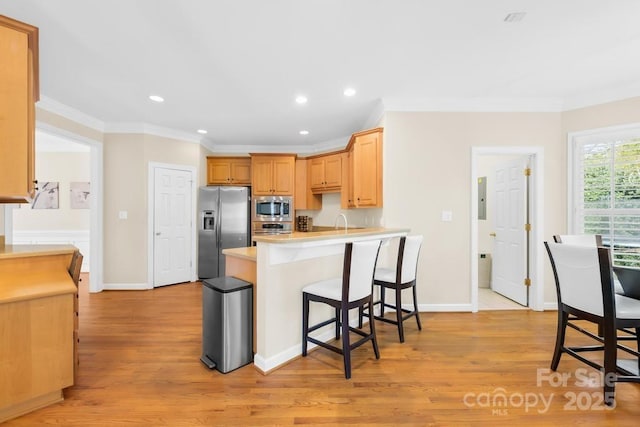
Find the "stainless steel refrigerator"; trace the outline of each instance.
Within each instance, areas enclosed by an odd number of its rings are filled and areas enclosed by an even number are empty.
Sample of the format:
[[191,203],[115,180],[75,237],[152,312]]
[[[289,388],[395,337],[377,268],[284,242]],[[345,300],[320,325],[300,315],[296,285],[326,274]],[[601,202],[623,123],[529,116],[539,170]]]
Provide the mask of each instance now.
[[212,186],[199,188],[198,203],[199,218],[198,241],[198,277],[204,279],[225,276],[225,257],[222,253],[222,249],[250,246],[250,187]]

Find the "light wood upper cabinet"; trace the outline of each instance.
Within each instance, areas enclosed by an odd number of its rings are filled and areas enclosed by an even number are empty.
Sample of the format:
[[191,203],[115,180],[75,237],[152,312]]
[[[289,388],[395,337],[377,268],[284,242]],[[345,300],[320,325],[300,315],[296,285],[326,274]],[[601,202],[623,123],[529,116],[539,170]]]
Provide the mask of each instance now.
[[347,148],[349,157],[350,168],[348,188],[348,196],[345,203],[345,198],[342,199],[343,207],[367,208],[378,207],[382,207],[382,128],[378,128],[353,134],[350,142]]
[[341,192],[342,180],[343,167],[341,154],[334,154],[325,156],[309,159],[309,184],[313,193]]
[[39,97],[38,76],[38,28],[0,15],[0,56],[1,60],[0,73],[0,203],[22,203],[29,202],[35,194],[36,186],[34,175],[35,104]]
[[207,156],[207,185],[251,185],[251,159],[248,157],[217,157]]
[[295,181],[295,155],[283,154],[267,155],[260,154],[256,155],[251,155],[252,187],[252,195],[294,195]]
[[308,184],[308,167],[311,161],[306,159],[296,159],[295,164],[295,185],[294,204],[296,210],[318,210],[322,208],[322,196],[319,194],[313,194]]

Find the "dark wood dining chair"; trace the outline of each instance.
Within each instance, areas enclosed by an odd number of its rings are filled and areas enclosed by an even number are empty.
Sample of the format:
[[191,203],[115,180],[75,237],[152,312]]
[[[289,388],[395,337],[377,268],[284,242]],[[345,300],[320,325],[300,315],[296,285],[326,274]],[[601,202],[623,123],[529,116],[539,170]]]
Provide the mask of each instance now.
[[[551,264],[555,280],[558,305],[558,318],[555,347],[551,363],[551,370],[557,370],[562,354],[567,354],[603,373],[604,404],[613,405],[615,401],[615,383],[620,382],[640,382],[639,369],[639,352],[635,349],[622,345],[617,338],[617,330],[621,328],[633,328],[637,334],[640,330],[640,301],[614,292],[609,248],[544,242]],[[574,329],[598,342],[601,345],[589,346],[585,345],[569,346],[565,344],[567,326]],[[602,336],[574,323],[574,319],[594,323],[602,332]],[[582,355],[594,351],[603,351],[603,362]],[[618,359],[618,349],[634,356],[630,359]]]

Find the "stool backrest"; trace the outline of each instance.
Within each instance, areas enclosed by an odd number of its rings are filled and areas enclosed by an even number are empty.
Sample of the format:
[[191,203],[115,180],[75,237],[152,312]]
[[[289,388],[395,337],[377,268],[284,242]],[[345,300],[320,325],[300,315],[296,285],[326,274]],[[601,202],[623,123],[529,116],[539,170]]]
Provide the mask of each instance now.
[[558,294],[558,301],[573,308],[604,317],[605,305],[612,307],[614,314],[615,310],[611,268],[609,261],[609,249],[595,246],[585,246],[545,242],[553,270]]
[[351,242],[346,244],[345,251],[343,273],[343,300],[353,301],[363,298],[372,293],[372,288],[374,273],[381,241],[382,240],[375,240],[356,242]]
[[556,243],[562,243],[574,245],[587,246],[602,246],[602,239],[601,235],[597,234],[574,234],[572,235],[554,235],[553,238]]
[[399,283],[407,283],[416,279],[417,269],[417,264],[420,250],[423,240],[423,236],[419,235],[410,236],[402,237],[399,244],[396,277],[396,281]]

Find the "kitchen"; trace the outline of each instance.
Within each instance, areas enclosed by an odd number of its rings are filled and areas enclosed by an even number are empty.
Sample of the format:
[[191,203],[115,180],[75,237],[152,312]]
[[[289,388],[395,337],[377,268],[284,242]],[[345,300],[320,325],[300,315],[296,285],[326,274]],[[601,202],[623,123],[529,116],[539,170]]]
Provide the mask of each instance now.
[[[349,223],[358,226],[382,225],[386,227],[406,227],[427,237],[433,248],[421,261],[418,274],[425,279],[419,286],[420,303],[423,311],[471,311],[473,306],[470,282],[473,272],[469,225],[471,175],[469,169],[471,148],[477,146],[539,146],[543,148],[546,183],[544,223],[546,230],[561,230],[565,228],[566,213],[564,184],[566,180],[566,134],[570,132],[640,121],[637,114],[640,101],[635,92],[625,92],[622,97],[564,110],[515,103],[508,106],[488,100],[480,107],[475,103],[434,110],[426,103],[421,108],[387,102],[380,112],[356,130],[384,127],[383,160],[384,206],[380,208],[346,211]],[[183,164],[195,168],[200,186],[206,183],[206,156],[244,156],[257,151],[247,146],[204,148],[195,137],[152,126],[107,126],[102,122],[44,100],[36,105],[35,115],[39,126],[71,138],[96,143],[104,167],[102,194],[95,192],[100,198],[100,217],[97,236],[101,236],[102,265],[96,273],[95,292],[110,289],[149,289],[151,280],[148,265],[150,261],[149,243],[150,215],[144,195],[148,193],[148,162]],[[314,224],[332,226],[342,209],[342,201],[337,192],[322,195],[323,207],[321,211],[306,210],[298,214],[314,216]],[[276,144],[267,148],[271,153],[296,152],[303,157],[345,148],[349,140],[347,136],[317,149],[306,146],[300,150],[285,150]],[[549,269],[545,267],[543,308],[551,308],[554,303],[554,291]],[[453,212],[453,221],[442,221],[442,211]],[[119,219],[119,211],[128,211],[128,219]],[[6,232],[3,220],[0,224],[0,236]]]

